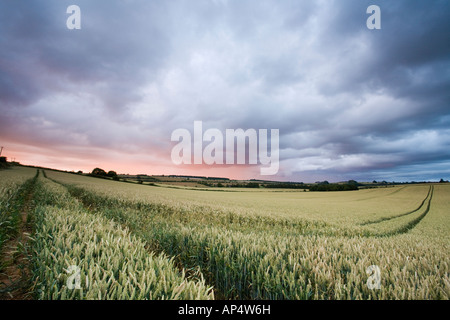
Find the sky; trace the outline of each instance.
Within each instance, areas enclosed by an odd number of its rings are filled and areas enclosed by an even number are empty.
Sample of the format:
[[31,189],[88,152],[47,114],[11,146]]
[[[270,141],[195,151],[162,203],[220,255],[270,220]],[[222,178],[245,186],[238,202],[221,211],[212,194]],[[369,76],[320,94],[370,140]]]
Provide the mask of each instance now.
[[[450,0],[277,0],[208,0],[162,1],[0,0],[0,145],[5,147],[2,155],[25,164],[68,170],[89,172],[96,167],[131,174],[168,174],[215,176],[237,179],[259,179],[308,182],[357,180],[416,181],[450,179]],[[260,165],[174,164],[170,154],[177,142],[171,141],[172,131],[183,128],[193,132],[195,121],[202,121],[204,129],[217,129],[225,134],[226,129],[279,129],[279,170],[275,176],[261,176]],[[371,15],[366,12],[370,4],[379,6],[381,14],[381,29],[368,29],[366,22]],[[67,21],[72,14],[66,10],[71,4],[80,7],[80,29],[68,29]]]

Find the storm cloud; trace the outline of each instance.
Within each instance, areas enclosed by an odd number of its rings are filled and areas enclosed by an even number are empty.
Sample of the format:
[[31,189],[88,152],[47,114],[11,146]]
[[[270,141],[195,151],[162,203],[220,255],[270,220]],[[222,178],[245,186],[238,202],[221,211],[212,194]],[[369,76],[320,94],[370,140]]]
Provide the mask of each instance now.
[[[223,0],[165,1],[43,1],[1,0],[0,8],[0,144],[5,147],[5,154],[24,163],[74,170],[88,170],[101,165],[126,173],[222,175],[237,178],[259,178],[259,167],[239,166],[221,168],[204,166],[178,167],[171,163],[171,132],[179,127],[192,130],[194,121],[202,120],[204,128],[233,129],[280,129],[280,171],[271,179],[309,182],[319,180],[433,180],[450,177],[450,2],[443,0],[374,1],[334,0],[232,1]],[[81,30],[68,30],[66,8],[74,3],[81,8]],[[381,8],[381,30],[368,30],[366,8],[374,3]]]

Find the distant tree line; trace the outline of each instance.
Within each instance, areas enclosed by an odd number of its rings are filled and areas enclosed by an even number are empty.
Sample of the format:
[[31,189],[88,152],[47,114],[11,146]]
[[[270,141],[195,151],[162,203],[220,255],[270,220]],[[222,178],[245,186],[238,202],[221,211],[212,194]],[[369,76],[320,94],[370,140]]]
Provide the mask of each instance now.
[[310,184],[287,182],[282,182],[266,183],[251,181],[253,182],[238,182],[226,184],[219,183],[205,182],[201,181],[197,183],[202,184],[211,187],[218,187],[241,188],[249,188],[286,189],[308,189],[311,191],[343,191],[358,190],[359,183],[353,180],[351,180],[346,183],[329,183],[328,181],[318,182],[314,184]]
[[213,177],[197,176],[193,176],[175,175],[169,175],[166,177],[173,178],[183,178],[188,180],[191,179],[195,179],[212,180],[217,180],[226,181],[230,181],[230,179],[229,178]]
[[331,183],[327,184],[320,184],[310,185],[309,188],[310,191],[347,191],[358,190],[358,185],[354,184],[348,184],[350,183],[342,184]]
[[328,181],[318,182],[315,184],[309,186],[309,191],[346,191],[359,190],[358,186],[360,185],[357,181],[353,180],[350,180],[346,183],[329,183]]
[[[417,182],[413,181],[409,182],[391,182],[383,181],[379,182],[375,180],[370,184],[361,184],[354,180],[350,180],[345,183],[330,183],[327,181],[318,181],[313,184],[305,184],[302,182],[271,182],[253,179],[248,182],[235,182],[227,178],[192,176],[180,176],[170,175],[169,177],[185,178],[187,182],[192,181],[188,179],[203,179],[207,181],[197,181],[197,183],[210,187],[246,188],[289,189],[307,189],[310,191],[347,191],[358,190],[360,186],[364,188],[371,188],[375,187],[402,184],[406,184],[427,183],[425,182]],[[106,171],[97,167],[88,174],[90,176],[107,179],[120,180],[116,172],[114,171]],[[137,181],[140,185],[145,181],[159,181],[156,179],[146,175],[137,175]],[[449,180],[440,179],[439,183],[449,183]],[[0,157],[0,165],[3,160],[6,162],[6,157]],[[77,174],[83,174],[80,170]],[[213,180],[219,181],[215,183]]]
[[87,175],[99,178],[104,178],[106,179],[111,178],[115,180],[119,180],[117,173],[114,171],[110,171],[106,172],[106,171],[100,168],[94,168],[91,173]]
[[274,188],[274,189],[278,188],[287,189],[306,189],[309,187],[301,182],[299,183],[286,182],[286,183],[279,182],[281,183],[269,183],[262,185],[266,188]]

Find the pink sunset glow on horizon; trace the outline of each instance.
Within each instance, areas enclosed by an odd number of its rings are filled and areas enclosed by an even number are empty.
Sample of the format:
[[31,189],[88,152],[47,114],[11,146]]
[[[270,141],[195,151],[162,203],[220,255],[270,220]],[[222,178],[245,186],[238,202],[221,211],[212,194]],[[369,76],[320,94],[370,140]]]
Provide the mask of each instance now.
[[46,150],[41,148],[17,145],[11,145],[10,149],[4,149],[3,155],[7,157],[9,162],[13,160],[24,165],[35,166],[65,171],[69,171],[88,173],[98,166],[106,171],[115,171],[119,174],[124,174],[171,175],[184,175],[195,176],[218,177],[228,178],[236,180],[263,179],[270,180],[270,177],[263,177],[259,176],[259,167],[246,165],[235,166],[227,165],[222,166],[198,165],[175,165],[171,163],[170,154],[166,165],[160,160],[156,161],[150,157],[144,154],[127,154],[114,151],[102,150],[98,156],[92,156],[93,152],[78,150],[76,156],[68,154],[64,151]]

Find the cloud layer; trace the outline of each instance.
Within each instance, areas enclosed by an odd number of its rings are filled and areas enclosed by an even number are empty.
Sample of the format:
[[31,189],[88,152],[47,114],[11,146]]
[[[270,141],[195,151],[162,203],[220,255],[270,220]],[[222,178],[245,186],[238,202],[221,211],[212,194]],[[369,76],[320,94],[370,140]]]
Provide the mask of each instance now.
[[[175,167],[171,161],[171,132],[179,127],[193,130],[193,122],[201,119],[205,128],[231,129],[246,128],[280,129],[280,172],[274,179],[303,181],[330,180],[430,180],[450,177],[450,48],[450,3],[446,1],[355,1],[349,0],[293,1],[137,1],[51,1],[39,2],[2,0],[0,7],[0,142],[10,154],[23,162],[76,170],[88,170],[101,165],[123,172],[158,174],[163,173],[222,175],[237,178],[260,178],[258,167],[211,167],[205,166]],[[381,8],[382,30],[368,30],[366,8],[375,3]],[[81,30],[68,30],[66,8],[75,3],[81,8]]]

